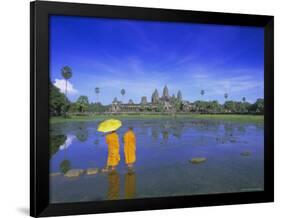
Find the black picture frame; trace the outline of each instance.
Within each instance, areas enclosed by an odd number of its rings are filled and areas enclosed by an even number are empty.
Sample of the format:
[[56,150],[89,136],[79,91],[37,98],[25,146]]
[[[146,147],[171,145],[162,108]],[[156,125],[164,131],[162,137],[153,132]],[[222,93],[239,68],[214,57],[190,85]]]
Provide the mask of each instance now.
[[[30,111],[31,116],[30,125],[30,215],[34,217],[98,213],[110,212],[131,211],[176,208],[222,205],[267,202],[274,202],[274,81],[274,16],[253,15],[209,12],[132,7],[55,2],[37,1],[30,3],[30,100],[31,98]],[[48,110],[49,70],[49,25],[48,21],[49,15],[63,15],[116,18],[136,19],[175,22],[186,22],[210,24],[221,24],[247,26],[256,26],[264,28],[264,96],[265,100],[264,131],[264,140],[265,144],[264,153],[264,191],[237,193],[168,197],[110,201],[75,203],[49,204],[49,114]]]

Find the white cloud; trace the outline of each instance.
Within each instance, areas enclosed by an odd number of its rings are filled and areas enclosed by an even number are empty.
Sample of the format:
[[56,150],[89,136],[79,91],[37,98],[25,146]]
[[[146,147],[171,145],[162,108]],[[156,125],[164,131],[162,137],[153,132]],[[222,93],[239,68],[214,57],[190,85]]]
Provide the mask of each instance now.
[[72,143],[75,138],[75,136],[71,135],[67,135],[67,138],[65,142],[63,143],[65,144],[60,145],[59,149],[62,150],[67,149]]
[[263,81],[259,80],[258,80],[252,76],[247,75],[239,76],[234,76],[226,78],[221,78],[218,76],[213,76],[205,74],[200,74],[199,76],[193,75],[193,84],[199,88],[202,87],[207,91],[209,95],[218,96],[222,95],[226,92],[229,93],[238,94],[242,92],[247,92],[251,90],[256,89],[260,90],[261,94],[263,91]]
[[[66,83],[64,79],[55,79],[54,85],[61,90],[60,91],[60,92],[65,93],[65,91]],[[73,95],[78,93],[78,90],[76,90],[71,82],[67,81],[67,94]]]

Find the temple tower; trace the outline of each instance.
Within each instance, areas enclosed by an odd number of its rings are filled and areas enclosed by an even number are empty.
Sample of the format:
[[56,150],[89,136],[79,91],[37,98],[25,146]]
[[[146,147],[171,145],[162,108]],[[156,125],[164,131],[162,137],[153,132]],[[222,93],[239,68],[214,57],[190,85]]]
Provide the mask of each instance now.
[[165,86],[163,90],[162,100],[166,101],[169,100],[170,96],[169,98],[169,91],[166,85]]
[[159,102],[159,96],[158,91],[156,88],[152,95],[151,101],[154,105],[155,104]]
[[182,95],[180,89],[177,94],[177,99],[180,101],[182,101]]
[[147,104],[147,100],[146,96],[143,96],[141,99],[141,104]]

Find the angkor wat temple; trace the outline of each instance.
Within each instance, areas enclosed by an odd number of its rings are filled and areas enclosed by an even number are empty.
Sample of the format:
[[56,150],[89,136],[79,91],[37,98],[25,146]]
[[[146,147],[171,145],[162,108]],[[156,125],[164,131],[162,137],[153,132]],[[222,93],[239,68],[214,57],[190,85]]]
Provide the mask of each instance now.
[[140,103],[135,103],[130,99],[127,103],[123,103],[120,101],[118,101],[116,97],[114,99],[111,105],[110,112],[139,112],[143,111],[156,112],[175,112],[179,110],[184,111],[189,111],[192,105],[182,99],[182,95],[180,89],[175,97],[174,93],[171,97],[169,94],[169,91],[167,86],[165,86],[163,90],[162,96],[160,97],[157,89],[153,92],[151,97],[151,101],[149,103],[146,96],[142,96],[141,99]]

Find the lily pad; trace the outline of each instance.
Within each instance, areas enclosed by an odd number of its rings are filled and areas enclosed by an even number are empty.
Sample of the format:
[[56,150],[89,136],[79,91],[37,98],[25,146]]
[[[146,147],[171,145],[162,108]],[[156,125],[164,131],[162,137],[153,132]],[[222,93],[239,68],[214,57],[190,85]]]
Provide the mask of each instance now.
[[243,151],[245,152],[241,152],[240,155],[243,156],[250,156],[251,153],[247,151]]
[[195,164],[199,164],[204,162],[208,159],[207,158],[201,157],[196,157],[198,158],[193,158],[189,160],[190,163]]

